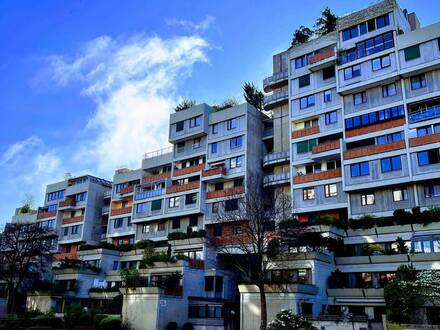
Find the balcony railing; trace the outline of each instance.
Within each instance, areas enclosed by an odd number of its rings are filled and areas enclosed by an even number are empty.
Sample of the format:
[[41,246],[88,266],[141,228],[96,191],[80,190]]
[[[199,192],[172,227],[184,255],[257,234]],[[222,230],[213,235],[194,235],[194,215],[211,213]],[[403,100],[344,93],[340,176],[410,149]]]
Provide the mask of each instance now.
[[411,147],[417,147],[415,146],[425,145],[433,143],[440,142],[440,133],[433,133],[435,134],[431,134],[423,136],[411,138],[410,137],[409,142]]
[[113,216],[125,214],[133,212],[132,211],[132,207],[127,207],[125,208],[112,209],[111,211],[111,215]]
[[213,168],[207,170],[203,170],[202,172],[202,176],[205,177],[213,176],[218,175],[226,175],[226,168],[222,166],[221,167]]
[[335,140],[335,141],[326,142],[321,144],[316,145],[312,147],[312,154],[315,154],[332,150],[335,150],[340,148],[340,142],[339,140]]
[[161,156],[170,153],[174,152],[173,151],[173,146],[169,146],[171,147],[167,147],[157,150],[145,153],[143,157],[143,159],[147,159],[156,157]]
[[75,260],[79,259],[77,252],[71,252],[69,253],[61,253],[55,254],[53,255],[53,259],[59,261],[67,259],[71,260]]
[[263,138],[269,137],[273,136],[274,132],[274,128],[272,127],[266,127],[268,128],[264,128],[263,133]]
[[323,180],[340,177],[342,176],[341,168],[335,168],[337,169],[333,169],[321,172],[294,176],[294,184],[298,184],[316,181]]
[[288,70],[283,70],[283,71],[276,73],[271,76],[268,77],[263,80],[263,88],[266,88],[271,85],[287,80],[288,76]]
[[173,172],[173,176],[180,176],[189,174],[199,172],[203,170],[205,165],[203,164],[198,164],[187,168],[177,169],[176,168]]
[[105,214],[109,213],[110,209],[111,208],[107,205],[105,206],[103,206],[102,209],[102,214]]
[[162,181],[165,180],[171,176],[171,172],[166,172],[158,174],[157,174],[146,177],[145,176],[142,180],[143,183],[149,183],[158,181]]
[[396,119],[376,124],[354,129],[348,130],[346,130],[345,135],[347,137],[351,137],[370,133],[384,130],[392,128],[399,127],[405,124],[405,118],[399,118],[397,119]]
[[287,102],[288,96],[288,92],[287,90],[283,90],[283,91],[276,92],[270,95],[266,95],[264,98],[264,105],[267,106],[273,103],[286,100]]
[[232,188],[221,190],[207,192],[207,199],[219,198],[224,197],[237,195],[242,194],[244,193],[245,189],[244,187],[235,187],[237,188]]
[[333,49],[329,49],[331,50],[327,50],[312,56],[308,58],[309,65],[311,65],[326,59],[331,57],[335,55],[335,53]]
[[271,174],[264,176],[263,183],[265,185],[271,185],[284,182],[289,180],[290,174],[289,172],[280,172],[282,173]]
[[134,186],[132,185],[129,186],[121,189],[120,192],[121,195],[131,193],[134,191]]
[[56,210],[54,211],[39,211],[37,215],[37,219],[43,219],[47,218],[54,217],[57,215],[57,211]]
[[413,112],[408,115],[408,119],[410,123],[413,123],[426,120],[435,118],[440,117],[440,105],[437,105],[429,107],[419,110],[415,112]]
[[193,181],[195,182],[190,182],[186,184],[180,185],[176,185],[168,187],[167,188],[166,190],[167,194],[170,194],[185,191],[196,189],[198,189],[200,186],[200,181]]
[[319,133],[320,131],[320,127],[318,126],[312,126],[314,127],[310,127],[293,131],[292,134],[292,138],[299,138],[310,135]]
[[59,208],[72,207],[76,206],[76,201],[73,199],[67,198],[69,199],[67,199],[63,201],[59,202]]
[[84,220],[84,216],[78,216],[74,217],[66,218],[62,219],[62,223],[63,225],[65,224],[69,224],[73,223],[82,222]]
[[135,200],[139,200],[149,198],[157,197],[162,195],[165,194],[165,189],[161,188],[163,189],[158,189],[146,191],[138,192],[135,195]]
[[345,151],[344,154],[344,159],[351,159],[365,156],[370,155],[382,153],[397,150],[406,148],[405,147],[405,141],[401,140],[402,141],[398,141],[384,144],[373,145],[354,149]]
[[103,197],[106,198],[111,198],[112,194],[112,192],[110,189],[109,191],[105,191]]
[[282,151],[280,152],[270,153],[265,155],[263,159],[263,164],[266,165],[272,163],[278,163],[282,162],[289,161],[290,157],[289,155],[289,151]]
[[344,54],[341,54],[338,58],[338,60],[340,65],[348,63],[356,60],[382,51],[394,47],[394,41],[393,39],[385,41],[381,46],[378,46],[364,50],[366,49],[356,49],[348,51]]

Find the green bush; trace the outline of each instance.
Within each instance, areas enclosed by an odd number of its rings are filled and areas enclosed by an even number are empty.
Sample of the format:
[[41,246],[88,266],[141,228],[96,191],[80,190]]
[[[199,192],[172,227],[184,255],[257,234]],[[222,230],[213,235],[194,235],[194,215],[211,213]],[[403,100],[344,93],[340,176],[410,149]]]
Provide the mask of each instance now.
[[32,319],[34,326],[42,326],[51,327],[55,329],[58,329],[63,328],[63,322],[62,318],[56,317],[53,313],[50,313],[46,314],[37,316]]
[[185,239],[187,238],[187,234],[179,231],[177,231],[168,234],[168,240],[180,240]]
[[270,330],[317,330],[317,328],[312,325],[312,323],[300,316],[296,315],[290,310],[281,310],[276,316],[274,320],[269,323],[267,329]]
[[405,328],[400,325],[396,323],[386,323],[388,324],[386,326],[387,330],[404,330]]
[[155,242],[151,240],[140,240],[142,241],[138,241],[135,245],[136,249],[144,249],[148,247],[155,247]]
[[99,328],[100,323],[103,319],[107,318],[107,315],[103,314],[96,314],[93,319],[93,325],[97,328]]
[[75,327],[78,323],[78,321],[82,314],[85,313],[83,306],[79,304],[71,304],[65,308],[64,314],[64,318],[66,325],[67,328],[71,328]]
[[106,317],[102,319],[99,324],[99,329],[102,330],[120,330],[121,328],[121,319],[117,317]]
[[132,251],[134,249],[134,245],[128,244],[123,244],[118,246],[118,250],[121,252],[125,252]]

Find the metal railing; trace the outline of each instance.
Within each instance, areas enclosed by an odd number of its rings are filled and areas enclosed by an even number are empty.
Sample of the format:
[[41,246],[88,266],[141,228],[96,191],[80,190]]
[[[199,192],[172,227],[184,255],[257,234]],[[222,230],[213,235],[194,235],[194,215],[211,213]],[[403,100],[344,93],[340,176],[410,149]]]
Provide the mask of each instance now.
[[268,77],[263,80],[263,87],[266,87],[272,84],[280,81],[285,80],[288,78],[288,70],[283,70],[283,71],[273,74],[273,75]]
[[263,183],[266,184],[274,183],[289,180],[290,173],[288,172],[280,172],[282,173],[271,174],[264,176]]
[[288,90],[284,90],[282,91],[276,92],[270,95],[266,95],[264,98],[264,105],[268,105],[269,104],[277,101],[286,99],[287,101],[288,95]]
[[263,137],[268,137],[273,136],[274,132],[274,128],[272,127],[268,128],[264,128],[263,133]]
[[440,105],[436,105],[434,106],[428,107],[414,112],[409,114],[408,117],[410,123],[412,123],[434,118],[440,117]]
[[263,161],[263,163],[275,162],[280,161],[286,161],[290,159],[289,152],[290,151],[281,151],[283,152],[270,153],[265,155]]
[[147,159],[164,155],[173,152],[173,146],[169,146],[161,149],[145,153],[143,156],[143,159]]
[[164,194],[165,193],[165,189],[161,188],[163,189],[157,189],[148,191],[138,192],[135,195],[135,200],[139,200],[149,198],[160,196]]

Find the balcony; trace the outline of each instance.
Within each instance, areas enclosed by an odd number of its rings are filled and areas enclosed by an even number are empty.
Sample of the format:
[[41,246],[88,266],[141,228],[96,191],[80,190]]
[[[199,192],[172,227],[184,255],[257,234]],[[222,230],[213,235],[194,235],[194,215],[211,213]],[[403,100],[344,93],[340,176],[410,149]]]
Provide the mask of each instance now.
[[218,179],[224,177],[227,173],[227,171],[225,167],[221,166],[220,167],[212,168],[207,170],[203,170],[202,173],[202,179]]
[[312,147],[312,154],[316,154],[325,152],[333,150],[336,150],[340,148],[340,140],[337,140],[333,141],[327,142],[320,144],[316,145]]
[[199,164],[187,168],[177,169],[176,168],[173,172],[173,177],[181,176],[186,175],[193,173],[199,172],[203,170],[205,165],[203,164]]
[[290,173],[288,172],[282,172],[280,173],[265,175],[263,180],[263,184],[266,188],[268,186],[282,184],[291,182],[290,181]]
[[224,197],[238,195],[242,194],[245,192],[245,188],[243,187],[235,187],[237,188],[232,188],[221,190],[207,192],[207,199],[221,198]]
[[320,127],[318,126],[315,126],[311,127],[298,130],[293,131],[292,134],[292,138],[294,139],[303,137],[308,136],[314,134],[316,134],[320,132]]
[[105,198],[103,199],[107,199],[111,198],[112,194],[112,192],[110,189],[109,191],[105,191],[103,197]]
[[127,187],[121,189],[119,194],[122,195],[126,194],[133,193],[134,189],[134,185],[131,185]]
[[288,70],[283,70],[283,71],[276,73],[271,76],[268,77],[263,80],[263,87],[265,92],[269,92],[272,88],[277,88],[285,84],[287,84],[288,74]]
[[321,70],[324,68],[334,65],[336,57],[335,58],[335,53],[334,49],[330,49],[328,50],[327,50],[312,56],[308,58],[309,65],[309,69],[312,71],[316,71]]
[[266,154],[264,157],[263,162],[263,166],[264,166],[281,163],[288,162],[290,159],[289,151],[281,151],[283,152],[278,152]]
[[77,252],[72,252],[68,253],[63,253],[55,254],[53,255],[53,259],[57,261],[60,261],[68,259],[71,260],[78,260],[79,258],[79,254],[78,256]]
[[371,155],[378,154],[382,153],[401,149],[405,149],[405,140],[400,140],[402,141],[398,141],[390,143],[374,145],[348,150],[344,152],[344,159],[351,159]]
[[107,206],[103,206],[102,209],[102,214],[105,215],[103,214],[108,214],[110,210],[110,209],[109,205],[105,205]]
[[150,198],[157,197],[162,195],[165,194],[165,189],[154,189],[156,190],[142,191],[136,192],[135,196],[135,200],[138,200]]
[[62,219],[62,223],[63,225],[68,224],[74,223],[81,222],[84,220],[84,216],[75,216],[77,217],[66,218]]
[[282,91],[276,92],[270,95],[264,96],[264,106],[266,110],[269,110],[274,108],[283,104],[287,104],[288,100],[288,90],[284,90]]
[[145,176],[142,180],[142,183],[150,183],[159,181],[163,181],[170,177],[171,176],[171,172],[166,172],[158,174],[157,174],[146,177]]
[[124,214],[132,213],[132,208],[131,206],[129,207],[114,209],[111,210],[111,216],[123,215]]
[[73,199],[69,198],[63,201],[59,202],[59,207],[60,209],[63,208],[75,207],[76,205],[76,201]]
[[296,184],[300,184],[310,182],[335,178],[343,176],[342,175],[341,168],[338,168],[334,169],[321,172],[294,176],[294,183]]
[[263,130],[262,138],[264,139],[267,138],[273,138],[274,132],[274,128],[272,127],[265,127]]
[[440,117],[440,105],[435,105],[410,113],[408,116],[409,123],[414,123],[430,119],[432,119]]
[[193,181],[195,182],[190,182],[186,184],[180,185],[176,185],[168,187],[167,188],[166,190],[167,194],[171,194],[180,192],[185,191],[197,189],[200,187],[200,181]]
[[403,126],[405,123],[405,118],[398,118],[400,119],[396,119],[385,122],[367,126],[366,127],[356,128],[358,129],[347,130],[345,133],[346,138],[352,137],[356,136],[384,130],[397,127]]
[[383,298],[384,294],[383,288],[335,288],[333,289],[327,289],[328,296],[338,298]]
[[39,211],[37,215],[37,219],[42,219],[56,217],[57,213],[56,209],[55,211]]
[[411,147],[416,147],[422,145],[426,145],[428,144],[440,142],[440,133],[436,133],[432,134],[418,137],[411,138],[409,139],[409,143]]

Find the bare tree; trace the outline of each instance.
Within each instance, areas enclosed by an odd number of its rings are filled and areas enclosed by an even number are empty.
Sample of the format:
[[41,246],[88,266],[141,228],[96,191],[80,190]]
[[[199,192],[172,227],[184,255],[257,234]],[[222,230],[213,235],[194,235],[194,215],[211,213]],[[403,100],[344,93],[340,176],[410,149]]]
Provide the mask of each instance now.
[[[233,268],[242,281],[256,285],[259,289],[259,294],[261,310],[260,330],[265,330],[267,326],[266,284],[270,284],[266,275],[272,261],[279,260],[287,246],[292,246],[303,244],[306,231],[305,227],[297,225],[297,221],[292,216],[289,197],[283,194],[272,196],[263,192],[261,179],[256,175],[249,175],[246,185],[246,194],[241,189],[237,189],[236,193],[220,204],[217,214],[213,218],[215,225],[208,229],[208,237],[221,259]],[[215,226],[222,226],[224,233],[217,238],[214,233]],[[230,210],[232,204],[235,210]]]
[[52,240],[54,232],[50,231],[35,224],[7,224],[4,230],[0,235],[0,280],[6,283],[7,295],[7,309],[8,313],[17,311],[17,298],[19,294],[32,287],[35,282],[41,280],[41,276],[45,273],[46,267],[51,267],[51,256]]
[[252,105],[257,109],[260,111],[264,111],[264,94],[260,91],[257,88],[253,83],[249,82],[245,82],[243,86],[243,95],[247,103],[251,104]]

